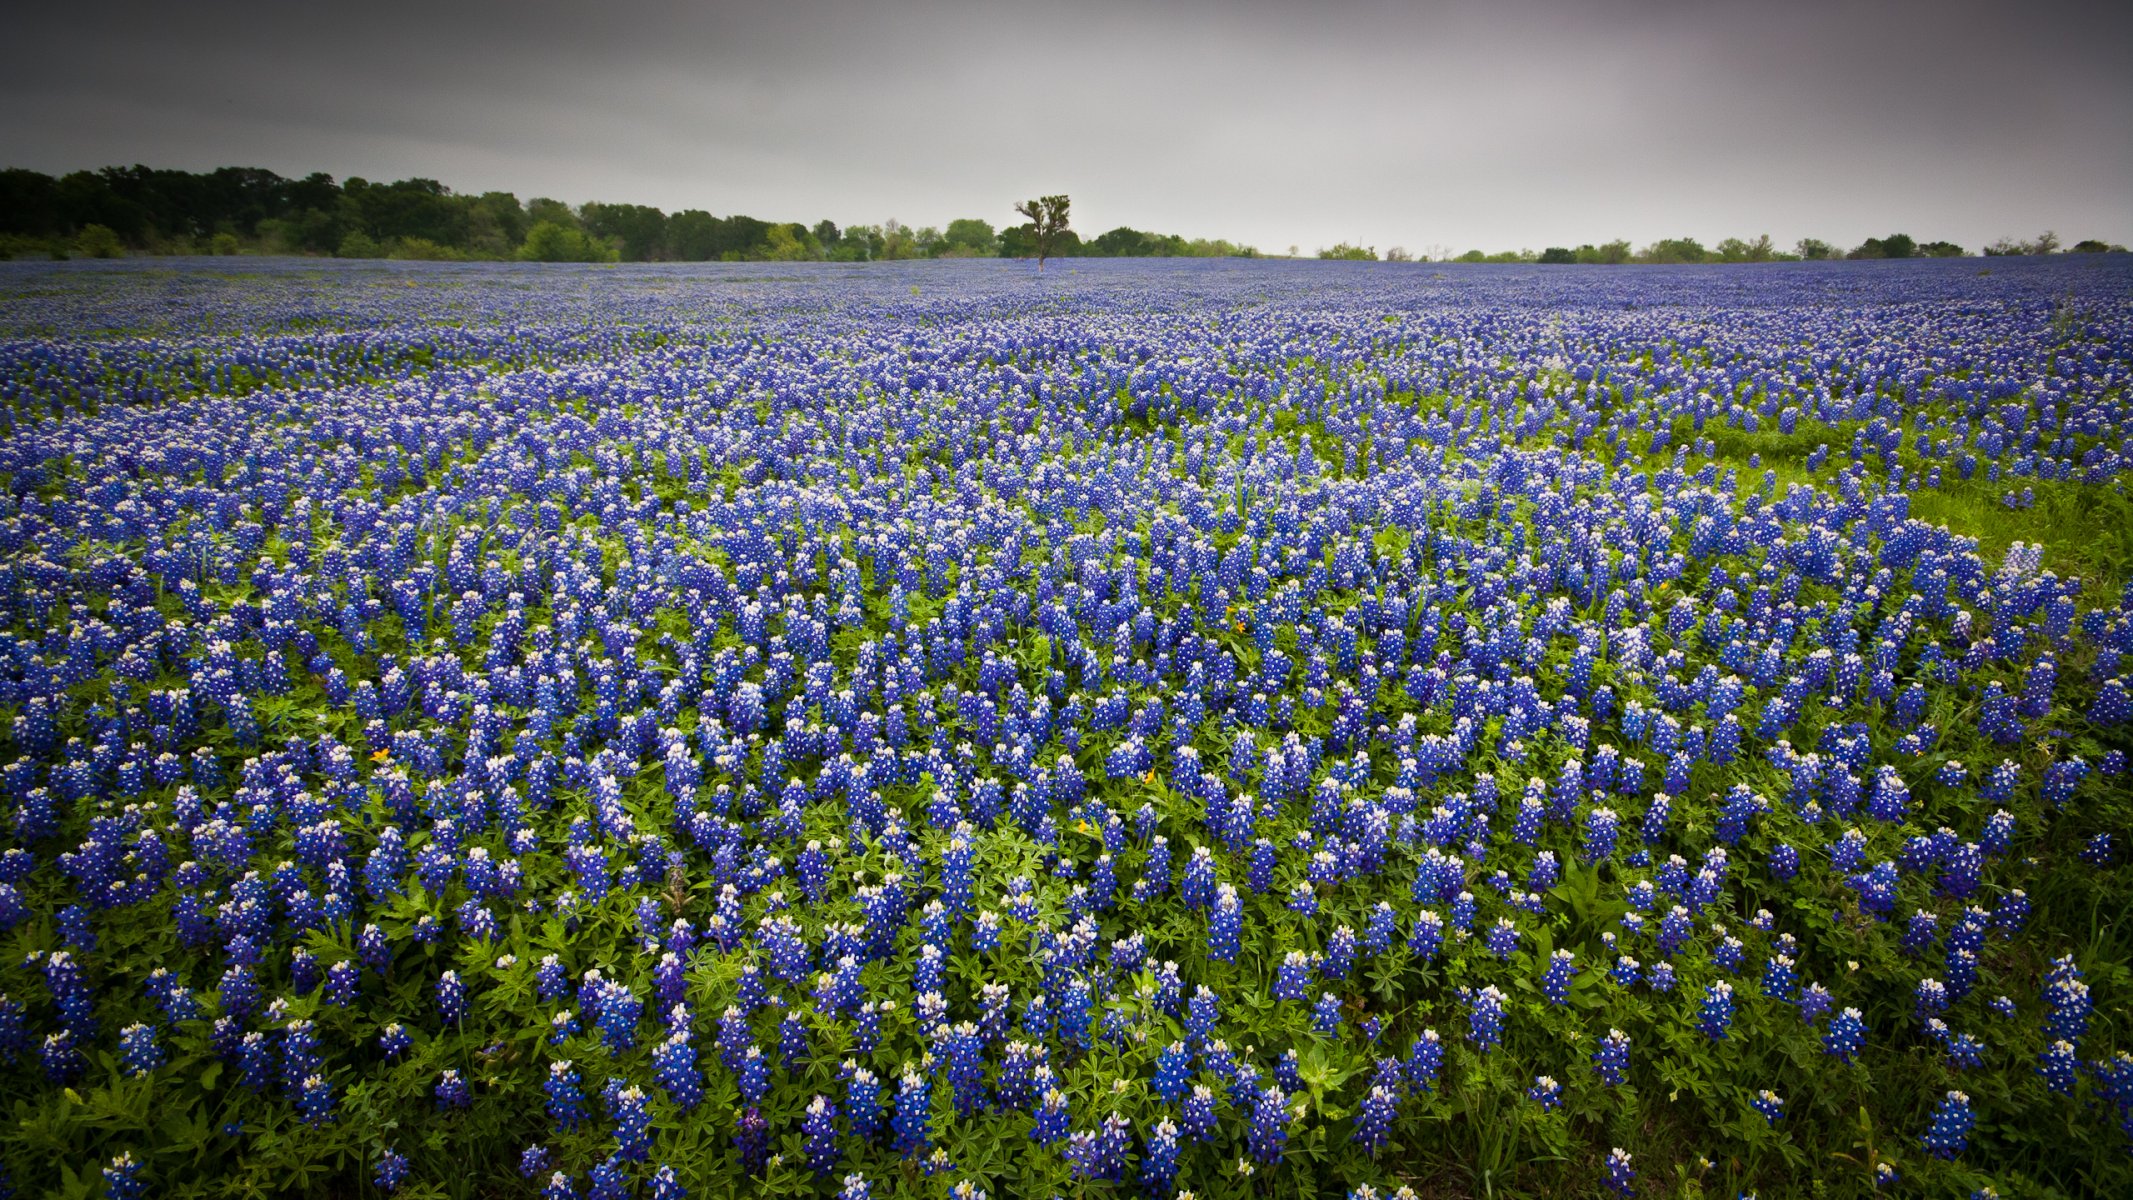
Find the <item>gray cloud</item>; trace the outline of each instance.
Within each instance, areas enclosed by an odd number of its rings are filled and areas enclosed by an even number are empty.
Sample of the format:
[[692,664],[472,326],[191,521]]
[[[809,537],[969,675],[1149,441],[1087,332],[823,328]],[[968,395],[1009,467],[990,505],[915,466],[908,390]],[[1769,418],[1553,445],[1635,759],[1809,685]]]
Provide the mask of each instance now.
[[1807,0],[1785,5],[1659,0],[1504,0],[1485,4],[1314,3],[1035,4],[1004,0],[896,6],[831,0],[746,4],[384,3],[359,6],[121,4],[20,13],[13,68],[0,79],[0,162],[52,171],[130,162],[197,169],[230,163],[381,178],[427,175],[457,187],[793,218],[937,223],[969,214],[1004,223],[1017,196],[1067,190],[1082,229],[1121,224],[1309,249],[1339,241],[1487,249],[1680,235],[1818,236],[1845,243],[1896,230],[1975,245],[2012,233],[2133,240],[2133,10],[2123,5]]

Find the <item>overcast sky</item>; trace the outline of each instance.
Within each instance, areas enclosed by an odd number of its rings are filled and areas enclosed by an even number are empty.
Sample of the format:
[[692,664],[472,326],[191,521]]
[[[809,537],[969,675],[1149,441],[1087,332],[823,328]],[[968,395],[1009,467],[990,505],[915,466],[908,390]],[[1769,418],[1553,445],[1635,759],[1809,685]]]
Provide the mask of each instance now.
[[192,169],[239,165],[382,179],[427,175],[460,190],[631,202],[787,219],[939,224],[964,215],[1010,224],[1016,198],[1066,191],[1085,237],[1118,224],[1309,251],[1336,242],[1489,250],[1669,236],[1816,236],[1845,245],[1895,231],[1977,247],[2006,234],[2133,242],[2133,3],[1978,3],[1973,0],[1576,0],[1061,3],[847,0],[307,4],[122,1],[15,8],[0,90],[0,164],[54,171],[132,163]]

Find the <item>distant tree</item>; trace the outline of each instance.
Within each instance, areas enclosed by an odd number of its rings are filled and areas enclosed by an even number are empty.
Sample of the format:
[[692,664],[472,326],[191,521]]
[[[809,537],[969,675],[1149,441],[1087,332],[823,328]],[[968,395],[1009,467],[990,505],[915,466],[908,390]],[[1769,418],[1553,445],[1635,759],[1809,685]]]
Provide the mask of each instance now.
[[588,203],[580,210],[580,219],[585,232],[595,238],[611,241],[618,246],[621,258],[630,261],[646,261],[659,257],[664,250],[667,216],[660,210],[650,206],[630,204]]
[[506,252],[522,243],[530,223],[523,207],[513,192],[491,191],[476,197],[470,220],[474,225],[492,227]]
[[2126,253],[2125,247],[2093,239],[2083,239],[2072,246],[2069,252],[2074,253],[2092,254],[2099,253]]
[[1580,245],[1574,253],[1575,260],[1582,264],[1618,265],[1630,261],[1632,252],[1629,241],[1619,239],[1596,246],[1589,244]]
[[994,226],[979,218],[961,218],[949,221],[943,234],[941,254],[961,257],[993,255],[997,251],[998,239]]
[[463,260],[468,256],[457,248],[445,246],[425,238],[407,237],[396,239],[392,243],[388,257],[398,260],[449,261]]
[[718,221],[716,240],[718,258],[727,261],[738,261],[763,258],[768,255],[770,223],[750,216],[735,214]]
[[1987,256],[2032,255],[2051,254],[2059,248],[2060,243],[2056,233],[2047,231],[2034,241],[2026,242],[2003,237],[1985,247],[1983,252]]
[[1373,247],[1360,247],[1343,242],[1329,248],[1324,248],[1318,251],[1318,258],[1330,260],[1375,261],[1379,258]]
[[1040,274],[1047,258],[1054,256],[1068,230],[1070,199],[1064,194],[1046,196],[1016,204],[1015,211],[1026,218],[1030,245],[1038,259]]
[[814,226],[812,231],[817,242],[827,252],[838,244],[840,237],[840,231],[836,223],[824,218]]
[[551,262],[592,262],[613,261],[616,252],[576,227],[567,227],[553,221],[541,221],[532,226],[519,252],[519,257],[528,261]]
[[1884,238],[1869,238],[1846,256],[1852,259],[1899,259],[1915,257],[1917,250],[1915,241],[1907,235],[1898,233]]
[[1802,260],[1824,260],[1836,257],[1835,247],[1820,239],[1810,237],[1800,239],[1795,245],[1795,252]]
[[807,261],[821,257],[821,247],[807,227],[797,222],[770,224],[766,234],[766,257],[773,261]]
[[1704,261],[1710,256],[1698,239],[1689,236],[1655,241],[1638,256],[1642,261],[1650,263],[1698,263]]
[[360,230],[353,230],[346,234],[337,245],[335,252],[337,257],[352,259],[378,258],[382,256],[381,249],[376,241]]
[[717,258],[720,223],[717,218],[702,210],[690,209],[671,214],[666,225],[666,257],[672,261],[699,262]]
[[577,213],[567,204],[550,198],[538,197],[527,202],[525,210],[529,231],[533,224],[547,222],[568,227],[575,227],[579,224]]
[[879,238],[879,230],[867,225],[852,225],[842,229],[834,243],[825,243],[825,255],[830,261],[847,262],[870,261],[875,255],[875,245]]
[[1952,258],[1965,256],[1966,252],[1961,246],[1947,241],[1932,241],[1918,244],[1915,252],[1918,257]]
[[1089,253],[1107,257],[1144,257],[1151,253],[1150,236],[1142,232],[1123,225],[1103,233],[1086,243]]
[[1560,247],[1548,247],[1542,251],[1537,261],[1543,264],[1576,264],[1579,260],[1576,252],[1570,248]]
[[114,230],[102,224],[88,224],[81,229],[74,240],[74,251],[81,256],[91,258],[112,258],[120,256],[124,251],[124,244]]
[[881,226],[881,241],[875,257],[891,260],[907,259],[915,256],[915,246],[912,231],[892,217]]
[[1413,262],[1413,255],[1403,246],[1393,246],[1384,253],[1384,260],[1390,262]]

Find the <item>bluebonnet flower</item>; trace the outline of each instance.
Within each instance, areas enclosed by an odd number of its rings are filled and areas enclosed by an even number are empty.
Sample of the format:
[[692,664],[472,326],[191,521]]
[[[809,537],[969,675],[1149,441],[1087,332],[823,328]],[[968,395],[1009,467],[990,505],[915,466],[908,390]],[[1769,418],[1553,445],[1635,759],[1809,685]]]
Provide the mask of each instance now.
[[466,1013],[466,989],[455,971],[448,969],[442,973],[435,987],[435,999],[440,1019],[447,1024],[458,1025],[463,1023]]
[[1731,984],[1719,980],[1708,987],[1699,1007],[1697,1025],[1699,1031],[1712,1040],[1726,1040],[1733,1015],[1733,993]]
[[1191,1085],[1191,1052],[1184,1042],[1173,1042],[1159,1054],[1152,1081],[1152,1087],[1166,1102],[1174,1104],[1179,1102]]
[[136,1076],[152,1072],[164,1063],[165,1055],[152,1027],[136,1022],[120,1032],[120,1057],[122,1070],[129,1076]]
[[308,1125],[315,1127],[323,1126],[333,1120],[333,1108],[331,1088],[322,1076],[314,1074],[302,1079],[296,1100],[296,1107],[300,1118]]
[[1444,923],[1441,917],[1432,910],[1424,909],[1417,915],[1414,929],[1408,941],[1408,948],[1417,958],[1424,962],[1432,961],[1440,951],[1444,935]]
[[1611,1029],[1608,1035],[1600,1041],[1598,1047],[1592,1056],[1596,1071],[1604,1084],[1611,1087],[1619,1085],[1625,1081],[1629,1064],[1630,1040],[1621,1029]]
[[829,1097],[818,1093],[812,1099],[806,1109],[803,1121],[804,1147],[810,1166],[819,1177],[833,1174],[840,1161],[840,1156],[836,1143],[836,1107]]
[[1536,1077],[1532,1086],[1527,1089],[1526,1096],[1540,1105],[1543,1111],[1553,1111],[1562,1105],[1561,1095],[1562,1089],[1560,1083],[1550,1076],[1542,1075]]
[[907,1065],[901,1079],[895,1101],[893,1121],[894,1148],[905,1157],[912,1157],[929,1148],[931,1143],[930,1110],[930,1091],[926,1081],[912,1066]]
[[146,1195],[146,1184],[139,1179],[141,1164],[127,1151],[115,1157],[101,1170],[107,1200],[138,1200]]
[[572,1062],[565,1060],[550,1063],[549,1077],[544,1086],[546,1097],[545,1106],[547,1114],[563,1132],[568,1132],[584,1121],[587,1116],[581,1082]]
[[1847,1063],[1853,1062],[1864,1048],[1866,1028],[1859,1009],[1847,1007],[1833,1017],[1824,1037],[1825,1052]]
[[1102,1121],[1096,1130],[1076,1132],[1069,1137],[1065,1155],[1077,1179],[1114,1180],[1122,1178],[1126,1169],[1128,1148],[1131,1144],[1130,1126],[1123,1117],[1112,1113]]
[[624,1161],[643,1162],[649,1158],[651,1131],[651,1117],[643,1090],[635,1086],[629,1086],[615,1093],[611,1107],[616,1145],[615,1155]]
[[1274,996],[1285,1000],[1300,1001],[1306,997],[1310,988],[1312,976],[1311,956],[1300,950],[1290,950],[1278,967],[1272,990]]
[[676,1031],[653,1049],[654,1077],[676,1106],[684,1113],[692,1111],[703,1097],[703,1080],[697,1065],[696,1049],[686,1028]]
[[1567,950],[1559,949],[1552,952],[1542,977],[1540,986],[1543,994],[1550,1003],[1558,1006],[1567,1004],[1572,981],[1577,973],[1574,954]]
[[1158,1195],[1168,1192],[1173,1186],[1177,1174],[1180,1149],[1178,1125],[1166,1117],[1156,1123],[1145,1140],[1145,1152],[1142,1160],[1141,1181],[1145,1188]]
[[1337,1036],[1341,1027],[1340,1000],[1333,992],[1323,992],[1314,1007],[1313,1014],[1313,1027],[1315,1032],[1327,1036]]
[[1928,1152],[1940,1158],[1951,1159],[1958,1155],[1967,1145],[1968,1136],[1975,1124],[1975,1117],[1970,1107],[1969,1098],[1964,1092],[1948,1091],[1933,1113],[1929,1127],[1921,1139]]
[[373,1176],[374,1185],[388,1194],[397,1192],[410,1173],[410,1163],[406,1157],[391,1147],[381,1147]]
[[1287,1097],[1279,1087],[1271,1085],[1256,1094],[1247,1129],[1247,1141],[1252,1157],[1261,1164],[1273,1165],[1281,1162],[1288,1135],[1289,1114],[1287,1108]]
[[2051,1091],[2061,1094],[2071,1095],[2075,1083],[2078,1061],[2074,1045],[2066,1040],[2060,1039],[2052,1042],[2038,1057],[2036,1071]]
[[1398,1113],[1398,1095],[1392,1088],[1381,1084],[1373,1084],[1361,1102],[1351,1139],[1361,1145],[1374,1158],[1388,1141],[1390,1128]]
[[[1069,1112],[1065,1095],[1055,1087],[1045,1087],[1040,1096],[1030,1136],[1039,1144],[1052,1144],[1068,1136]],[[1191,1104],[1188,1100],[1187,1117],[1191,1115]]]
[[1210,922],[1208,955],[1215,961],[1234,962],[1239,952],[1242,923],[1242,908],[1234,889],[1225,883],[1219,888]]
[[1606,1187],[1617,1195],[1625,1197],[1632,1195],[1636,1175],[1630,1154],[1619,1147],[1611,1149],[1604,1163],[1605,1174],[1602,1180]]
[[439,1109],[466,1108],[473,1102],[468,1084],[457,1069],[447,1069],[442,1072],[433,1092],[436,1105]]
[[1484,1054],[1493,1049],[1500,1040],[1505,1010],[1503,994],[1491,984],[1473,992],[1468,996],[1469,1014],[1469,1038]]

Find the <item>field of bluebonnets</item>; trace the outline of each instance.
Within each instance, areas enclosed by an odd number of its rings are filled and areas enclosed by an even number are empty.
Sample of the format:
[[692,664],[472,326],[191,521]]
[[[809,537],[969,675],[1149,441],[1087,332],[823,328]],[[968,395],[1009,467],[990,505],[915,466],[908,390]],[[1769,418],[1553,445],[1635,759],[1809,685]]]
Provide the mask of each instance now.
[[1582,271],[1363,264],[944,263],[856,268],[14,264],[0,268],[0,1107],[0,1159],[18,1196],[1141,1196],[1766,1195],[2133,1195],[2129,717],[2133,263],[2097,258]]

